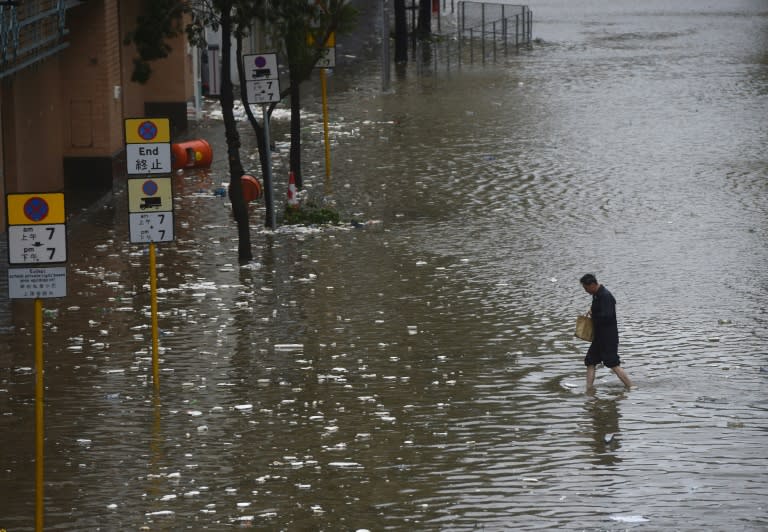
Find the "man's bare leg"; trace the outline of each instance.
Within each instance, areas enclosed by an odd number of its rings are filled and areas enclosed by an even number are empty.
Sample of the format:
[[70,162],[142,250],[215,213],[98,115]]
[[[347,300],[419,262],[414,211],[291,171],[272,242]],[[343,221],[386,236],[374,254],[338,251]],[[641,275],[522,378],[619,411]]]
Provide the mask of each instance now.
[[611,368],[612,370],[619,378],[625,386],[625,387],[630,388],[632,387],[632,383],[629,377],[625,371],[619,366],[614,366],[616,367]]
[[596,365],[587,365],[586,381],[586,385],[587,391],[593,390],[596,370]]

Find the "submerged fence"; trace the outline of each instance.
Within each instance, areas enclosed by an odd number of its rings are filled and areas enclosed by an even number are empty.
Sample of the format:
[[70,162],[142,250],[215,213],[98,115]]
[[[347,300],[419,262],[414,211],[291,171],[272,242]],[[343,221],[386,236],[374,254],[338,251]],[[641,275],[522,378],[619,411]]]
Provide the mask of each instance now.
[[436,17],[437,31],[432,33],[431,39],[421,41],[415,44],[414,55],[419,71],[423,73],[429,70],[437,71],[443,69],[450,70],[468,64],[494,62],[512,53],[519,53],[522,48],[529,48],[532,43],[533,14],[527,5],[515,4],[507,0],[439,0],[439,10]]

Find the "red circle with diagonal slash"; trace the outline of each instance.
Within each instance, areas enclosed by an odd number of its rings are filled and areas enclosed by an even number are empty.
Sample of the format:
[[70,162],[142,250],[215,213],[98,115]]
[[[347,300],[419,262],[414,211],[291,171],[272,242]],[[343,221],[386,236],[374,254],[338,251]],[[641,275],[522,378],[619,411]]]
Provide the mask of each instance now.
[[155,123],[151,121],[144,121],[139,125],[138,129],[138,133],[141,138],[147,141],[151,141],[156,137],[158,133],[158,129]]
[[45,219],[49,213],[49,206],[46,200],[40,197],[36,196],[27,200],[24,205],[23,210],[26,217],[33,222],[39,222]]

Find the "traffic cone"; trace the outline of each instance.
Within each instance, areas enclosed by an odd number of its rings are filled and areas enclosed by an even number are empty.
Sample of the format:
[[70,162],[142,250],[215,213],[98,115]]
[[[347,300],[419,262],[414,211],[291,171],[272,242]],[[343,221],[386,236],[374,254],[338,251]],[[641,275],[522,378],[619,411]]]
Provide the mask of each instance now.
[[290,208],[298,208],[299,204],[297,195],[297,191],[294,172],[291,171],[289,174],[289,182],[287,196],[287,203]]

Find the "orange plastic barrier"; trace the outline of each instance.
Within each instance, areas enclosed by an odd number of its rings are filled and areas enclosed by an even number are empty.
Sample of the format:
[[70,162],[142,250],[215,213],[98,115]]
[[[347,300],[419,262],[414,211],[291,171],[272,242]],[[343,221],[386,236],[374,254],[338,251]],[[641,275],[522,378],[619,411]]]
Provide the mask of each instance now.
[[254,177],[250,175],[243,175],[241,178],[243,196],[246,202],[250,202],[262,197],[263,193],[263,189],[261,183]]
[[172,152],[173,168],[177,169],[197,167],[209,167],[212,161],[213,155],[211,147],[209,143],[202,139],[197,139],[185,142],[172,144],[171,148]]

